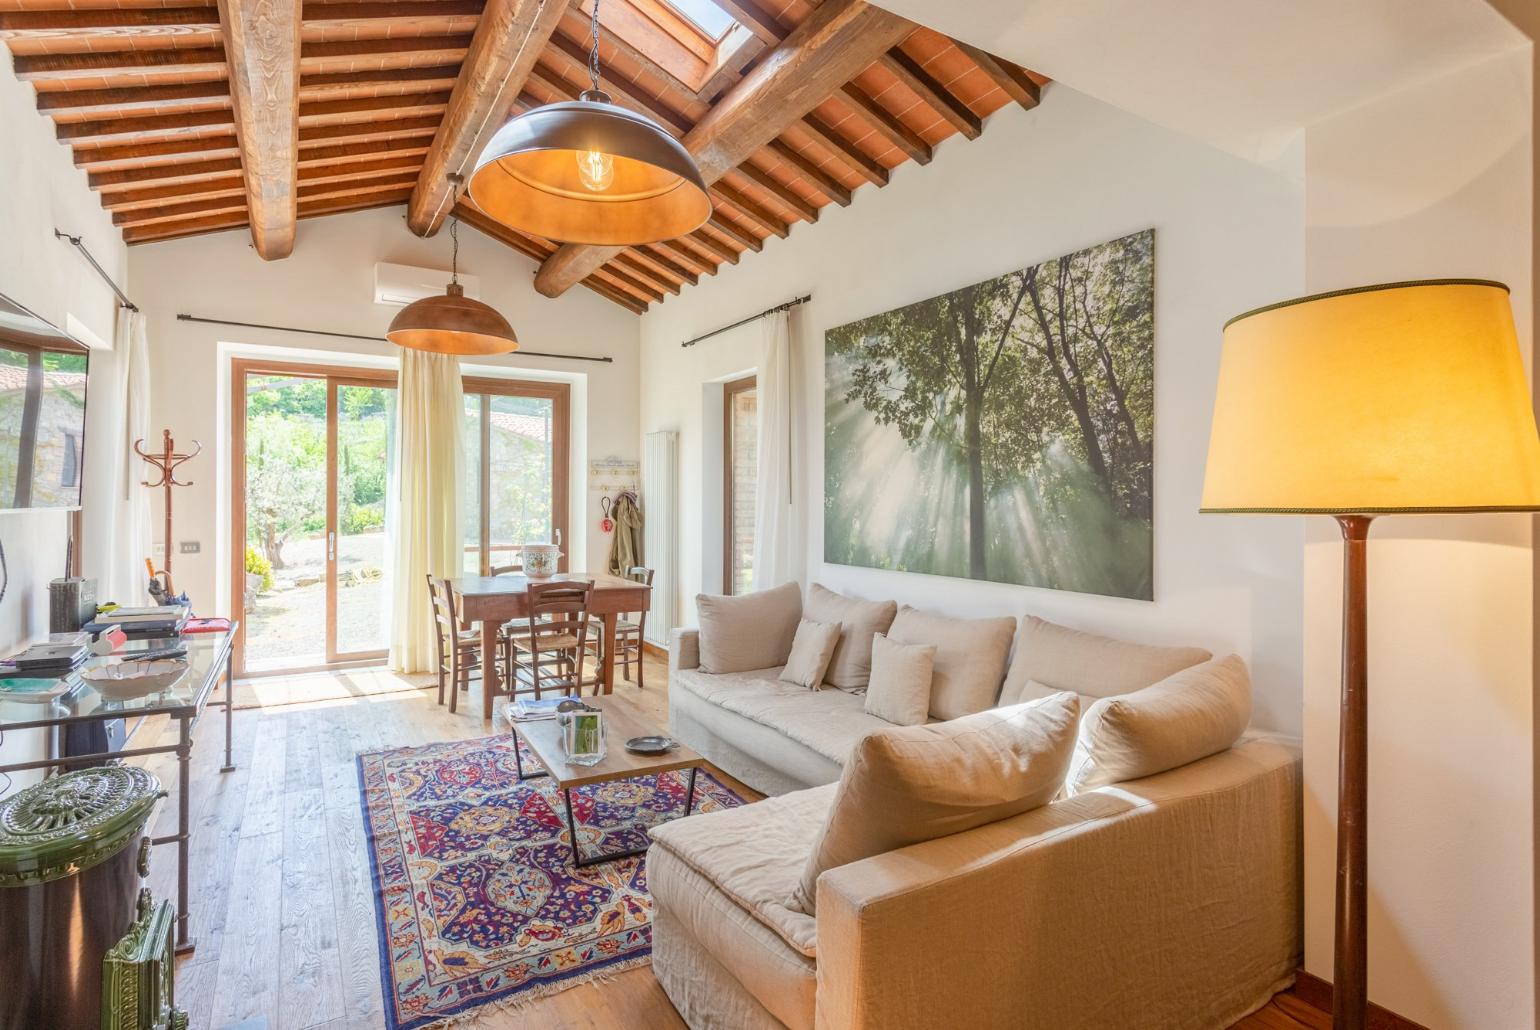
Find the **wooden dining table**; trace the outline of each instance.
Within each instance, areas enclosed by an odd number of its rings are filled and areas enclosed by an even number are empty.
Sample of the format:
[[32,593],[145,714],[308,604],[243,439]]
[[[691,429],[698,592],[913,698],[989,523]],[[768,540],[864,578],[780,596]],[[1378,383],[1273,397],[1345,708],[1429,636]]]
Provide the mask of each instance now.
[[[502,625],[509,620],[528,617],[528,587],[531,579],[521,574],[468,577],[451,580],[451,589],[455,592],[458,617],[466,626],[480,622],[482,683],[482,709],[484,721],[492,719],[494,698],[501,692],[501,678],[498,670],[499,634]],[[559,573],[536,582],[573,581],[593,581],[589,613],[602,621],[602,657],[598,674],[599,690],[606,694],[613,691],[616,626],[622,614],[645,611],[649,606],[651,587],[638,581],[602,574]]]

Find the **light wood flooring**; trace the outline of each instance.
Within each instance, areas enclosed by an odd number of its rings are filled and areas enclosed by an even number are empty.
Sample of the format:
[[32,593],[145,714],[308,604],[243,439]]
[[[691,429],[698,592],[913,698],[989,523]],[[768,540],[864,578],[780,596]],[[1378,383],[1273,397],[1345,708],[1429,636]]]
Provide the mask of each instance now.
[[[177,997],[196,1030],[241,1026],[241,1030],[363,1030],[383,1026],[376,925],[354,757],[359,751],[480,736],[492,732],[463,700],[456,715],[435,703],[436,685],[418,689],[377,672],[354,671],[284,680],[256,680],[237,688],[237,703],[262,705],[237,711],[234,718],[235,771],[222,775],[223,713],[211,711],[196,729],[192,777],[192,925],[198,948],[178,962]],[[537,1026],[544,1028],[678,1028],[684,1025],[646,966],[530,1002],[513,1013],[493,1011],[462,1025],[469,1028]],[[1235,1030],[1328,1030],[1331,1019],[1286,994],[1239,1024]],[[666,666],[649,657],[645,692],[623,681],[616,689],[666,724]],[[154,849],[152,883],[158,897],[175,898],[175,851],[168,846]],[[176,769],[172,756],[157,756],[147,764],[174,792]],[[155,832],[175,832],[175,803],[162,806]]]

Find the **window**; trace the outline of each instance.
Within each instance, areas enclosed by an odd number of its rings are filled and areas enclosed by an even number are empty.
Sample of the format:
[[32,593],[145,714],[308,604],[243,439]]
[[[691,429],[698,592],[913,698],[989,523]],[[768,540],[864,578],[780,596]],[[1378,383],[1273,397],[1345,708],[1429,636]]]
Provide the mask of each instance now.
[[464,387],[465,415],[463,426],[466,469],[463,500],[465,549],[464,570],[470,574],[490,574],[492,569],[520,565],[519,550],[525,542],[559,542],[567,546],[568,464],[568,387],[564,384],[466,378]]
[[65,450],[60,472],[60,485],[67,488],[79,486],[79,479],[80,463],[78,438],[76,434],[66,432],[64,436]]
[[724,540],[725,544],[724,593],[735,594],[750,592],[753,585],[757,464],[757,401],[756,378],[752,375],[724,384]]
[[736,22],[732,16],[710,0],[664,0],[667,4],[683,16],[712,40],[720,40]]

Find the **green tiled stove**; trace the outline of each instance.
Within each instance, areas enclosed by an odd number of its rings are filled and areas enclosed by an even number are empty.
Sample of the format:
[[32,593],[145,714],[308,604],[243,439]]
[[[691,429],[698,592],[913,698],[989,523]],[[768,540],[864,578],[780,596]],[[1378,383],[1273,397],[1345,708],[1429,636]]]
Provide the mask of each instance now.
[[0,802],[0,954],[10,970],[8,989],[0,992],[0,1030],[71,1030],[99,1026],[106,1030],[179,1030],[186,1026],[186,1016],[174,1008],[173,909],[168,902],[155,903],[142,881],[148,874],[150,841],[142,832],[164,791],[155,776],[132,766],[104,766],[53,777]]

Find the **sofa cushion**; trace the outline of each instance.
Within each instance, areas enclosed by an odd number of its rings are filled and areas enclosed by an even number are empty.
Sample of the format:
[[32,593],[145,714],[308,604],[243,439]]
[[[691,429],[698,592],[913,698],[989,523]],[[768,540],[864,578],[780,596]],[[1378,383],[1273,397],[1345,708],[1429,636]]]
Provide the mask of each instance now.
[[985,825],[1040,806],[1051,800],[1062,784],[1072,754],[1079,711],[1076,695],[1066,693],[1008,708],[991,710],[942,723],[891,729],[863,737],[846,764],[828,814],[789,903],[792,908],[815,914],[817,879],[822,872],[878,854]]
[[699,625],[699,668],[709,673],[732,673],[785,665],[801,615],[801,590],[793,581],[768,590],[742,595],[696,595]]
[[831,685],[844,689],[858,689],[867,686],[871,670],[873,634],[887,632],[897,612],[897,604],[892,601],[868,601],[839,594],[815,583],[810,588],[804,608],[807,617],[822,622],[836,622],[842,624],[840,640],[824,679]]
[[864,697],[837,690],[810,691],[779,681],[779,668],[716,676],[687,671],[679,673],[676,685],[715,706],[765,726],[842,766],[855,743],[868,732],[891,728],[891,724],[864,711]]
[[994,705],[1000,689],[1015,623],[1013,618],[959,619],[920,611],[905,605],[897,614],[887,635],[892,642],[907,644],[930,644],[936,647],[929,714],[939,719],[948,720],[982,711]]
[[816,925],[813,917],[786,904],[800,878],[807,857],[831,807],[837,785],[831,784],[764,800],[754,804],[667,822],[652,828],[648,865],[652,890],[657,890],[652,857],[662,849],[710,881],[711,886],[772,930],[801,955],[816,957]]
[[799,622],[785,667],[778,678],[806,689],[818,690],[822,686],[827,668],[840,638],[841,626],[833,622],[819,622],[804,618]]
[[879,632],[873,637],[872,656],[872,678],[865,695],[865,711],[892,724],[907,726],[927,723],[936,649],[934,645],[898,644]]
[[1104,698],[1090,707],[1083,719],[1065,790],[1070,794],[1108,784],[1155,775],[1228,749],[1244,732],[1251,714],[1251,690],[1246,666],[1239,657],[1231,655],[1182,670],[1153,685],[1118,697]]
[[1026,614],[1016,635],[1014,652],[999,700],[1000,705],[1012,704],[1031,698],[1024,690],[1030,680],[1054,691],[1066,690],[1098,698],[1126,694],[1155,683],[1179,671],[1211,659],[1211,653],[1201,648],[1147,645],[1079,631]]

